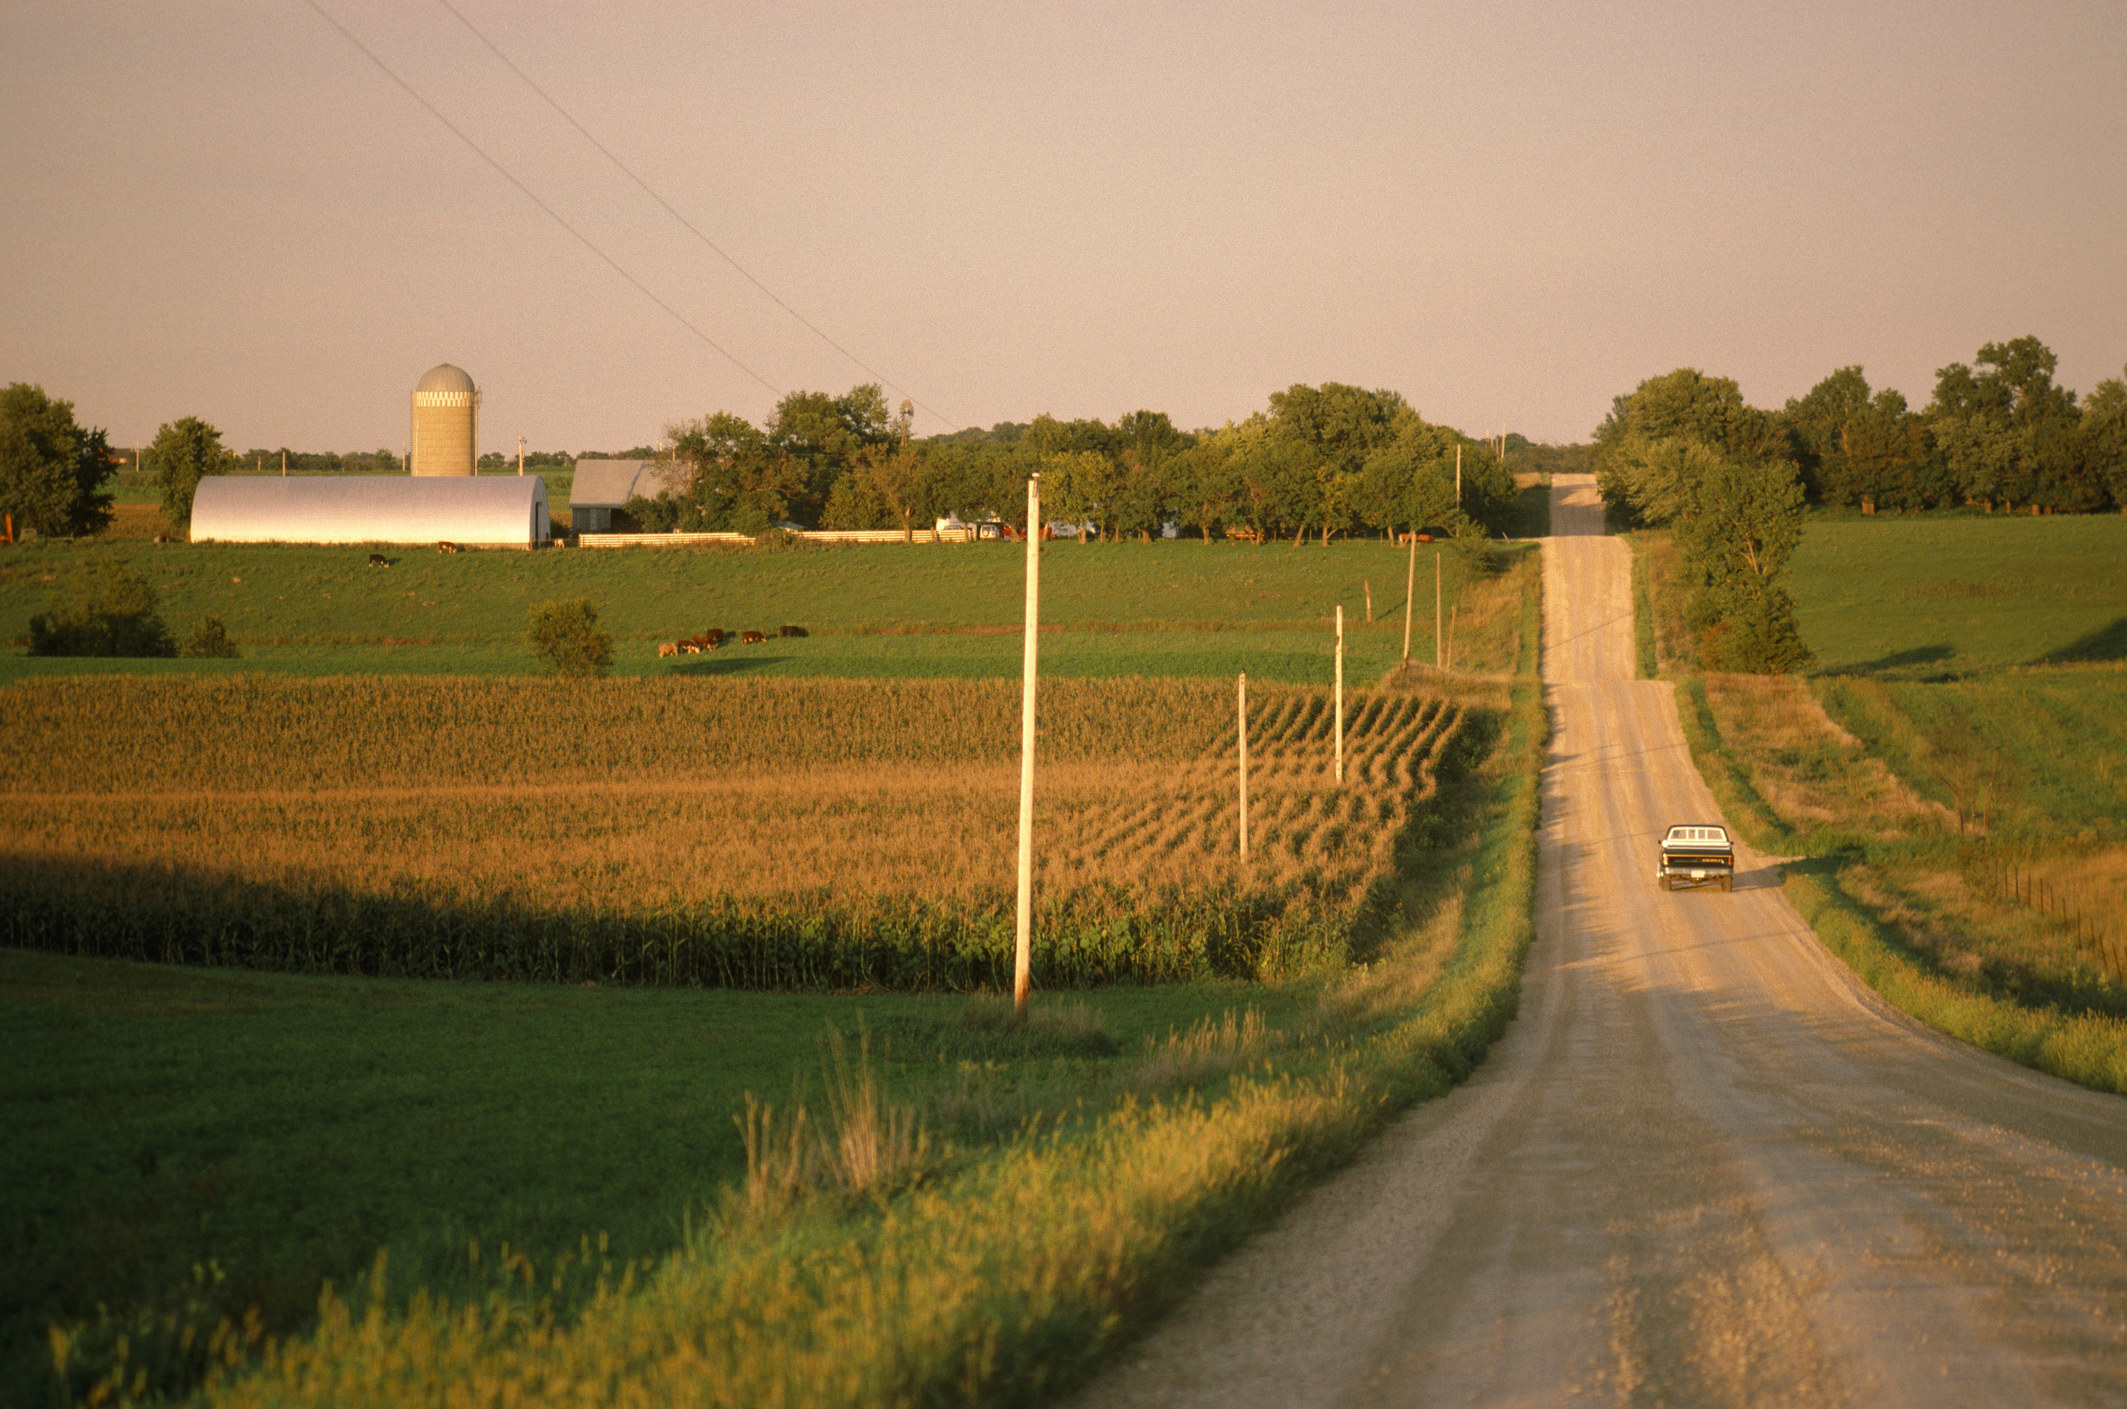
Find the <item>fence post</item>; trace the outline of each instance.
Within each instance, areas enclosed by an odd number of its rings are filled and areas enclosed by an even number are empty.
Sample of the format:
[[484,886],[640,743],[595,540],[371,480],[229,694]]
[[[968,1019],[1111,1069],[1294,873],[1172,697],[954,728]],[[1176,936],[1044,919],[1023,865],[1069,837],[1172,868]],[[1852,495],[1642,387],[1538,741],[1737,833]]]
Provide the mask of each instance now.
[[1248,802],[1248,771],[1249,767],[1246,681],[1245,672],[1240,672],[1237,683],[1238,748],[1239,855],[1242,862],[1246,862],[1249,852]]
[[1335,650],[1334,723],[1335,776],[1338,783],[1344,782],[1343,721],[1343,681],[1344,637],[1342,608],[1340,603],[1336,609],[1336,639]]
[[1406,609],[1403,638],[1402,659],[1405,664],[1409,661],[1413,602],[1415,586],[1415,555],[1417,543],[1417,535],[1414,527],[1410,538],[1407,574]]
[[1019,820],[1014,1004],[1016,1017],[1022,1020],[1027,1016],[1031,985],[1031,941],[1032,839],[1036,737],[1036,695],[1039,613],[1039,573],[1041,538],[1040,476],[1037,472],[1028,478],[1027,545],[1023,663],[1022,758]]

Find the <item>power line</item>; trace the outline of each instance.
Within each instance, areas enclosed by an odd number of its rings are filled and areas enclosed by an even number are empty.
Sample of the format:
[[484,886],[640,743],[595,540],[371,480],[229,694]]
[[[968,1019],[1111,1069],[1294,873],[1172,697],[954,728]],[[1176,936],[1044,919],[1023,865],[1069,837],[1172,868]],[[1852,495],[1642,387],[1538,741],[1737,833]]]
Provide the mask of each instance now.
[[305,0],[309,7],[343,36],[392,81],[431,114],[442,125],[556,223],[651,302],[750,377],[781,399],[785,393],[661,298],[543,200],[505,166],[476,143],[315,0]]
[[448,0],[436,1],[594,148],[699,241],[791,317],[878,382],[901,395],[955,431],[962,428],[885,377],[795,309],[698,228],[566,110]]

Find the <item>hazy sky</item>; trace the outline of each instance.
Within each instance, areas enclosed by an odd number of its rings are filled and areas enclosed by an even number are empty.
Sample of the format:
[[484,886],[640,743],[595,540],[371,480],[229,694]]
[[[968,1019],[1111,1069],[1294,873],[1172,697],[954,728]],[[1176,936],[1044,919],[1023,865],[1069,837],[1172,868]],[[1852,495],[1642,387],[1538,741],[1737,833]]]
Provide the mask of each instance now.
[[[1335,380],[1400,390],[1426,417],[1481,434],[1505,424],[1537,439],[1584,439],[1619,392],[1682,364],[1737,378],[1754,404],[1777,405],[1847,363],[1925,403],[1937,368],[1994,341],[2034,333],[2060,354],[2062,382],[2083,392],[2127,363],[2127,2],[1849,3],[1127,4],[870,4],[452,0],[466,17],[734,259],[929,413],[916,428],[1165,409],[1185,428],[1246,416],[1286,384]],[[436,0],[318,0],[329,12],[605,253],[759,375],[737,368],[624,281],[421,108],[302,0],[0,1],[0,381],[33,380],[129,445],[181,414],[208,418],[234,447],[401,448],[412,384],[436,361],[459,363],[483,386],[482,448],[619,449],[717,408],[763,418],[782,389],[841,390],[872,377],[780,310],[603,161]]]

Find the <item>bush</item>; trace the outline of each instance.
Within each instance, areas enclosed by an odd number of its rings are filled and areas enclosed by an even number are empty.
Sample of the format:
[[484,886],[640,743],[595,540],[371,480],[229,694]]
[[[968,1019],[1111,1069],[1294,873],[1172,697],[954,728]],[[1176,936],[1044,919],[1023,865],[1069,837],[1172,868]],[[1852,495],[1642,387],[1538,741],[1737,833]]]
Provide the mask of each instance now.
[[218,614],[208,613],[181,645],[181,655],[190,658],[237,658],[240,653],[235,643],[228,636],[225,625]]
[[96,569],[77,573],[67,594],[54,594],[49,612],[33,616],[30,622],[31,656],[166,657],[177,655],[176,645],[158,614],[155,591],[143,576],[113,562]]
[[566,676],[603,677],[609,673],[612,661],[612,636],[597,629],[597,612],[588,599],[542,603],[530,610],[527,640],[540,660],[551,672]]
[[1709,671],[1742,674],[1786,674],[1805,668],[1813,658],[1800,635],[1795,619],[1792,600],[1784,589],[1769,588],[1764,595],[1738,603],[1723,618],[1705,630],[1700,641],[1700,664]]

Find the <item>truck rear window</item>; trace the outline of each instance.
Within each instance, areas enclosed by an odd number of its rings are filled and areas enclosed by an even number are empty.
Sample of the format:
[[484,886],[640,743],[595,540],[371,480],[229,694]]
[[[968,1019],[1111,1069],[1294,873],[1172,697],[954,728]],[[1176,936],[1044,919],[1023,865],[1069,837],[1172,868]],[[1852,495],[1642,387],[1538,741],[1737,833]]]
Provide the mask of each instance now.
[[1669,833],[1668,840],[1673,841],[1708,843],[1725,845],[1729,842],[1724,828],[1705,826],[1674,826]]

